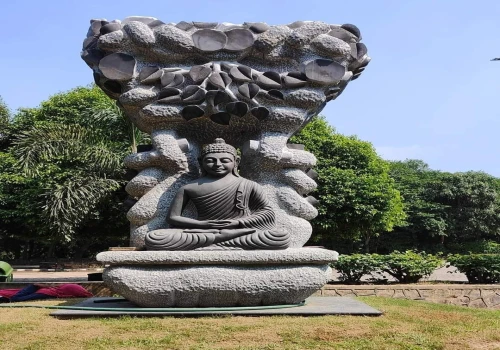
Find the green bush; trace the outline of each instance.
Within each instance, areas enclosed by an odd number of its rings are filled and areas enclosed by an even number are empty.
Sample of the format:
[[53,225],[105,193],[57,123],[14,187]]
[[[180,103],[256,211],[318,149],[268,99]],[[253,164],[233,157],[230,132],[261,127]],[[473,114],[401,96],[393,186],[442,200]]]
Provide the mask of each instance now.
[[363,275],[370,274],[375,271],[379,269],[380,265],[379,256],[376,254],[354,254],[352,255],[340,255],[338,261],[333,264],[333,266],[340,274],[339,278],[341,282],[350,283],[358,283]]
[[395,251],[387,255],[379,256],[380,264],[380,270],[387,273],[396,279],[401,283],[416,283],[421,278],[429,275],[437,268],[443,264],[442,258],[423,252],[420,253],[412,251],[407,251],[403,253]]
[[470,283],[500,283],[500,254],[478,254],[460,255],[456,254],[448,256],[448,261],[451,265],[455,266],[458,270],[466,275]]
[[459,254],[500,254],[500,243],[490,240],[479,240],[479,241],[456,243],[449,244],[449,250],[454,253]]

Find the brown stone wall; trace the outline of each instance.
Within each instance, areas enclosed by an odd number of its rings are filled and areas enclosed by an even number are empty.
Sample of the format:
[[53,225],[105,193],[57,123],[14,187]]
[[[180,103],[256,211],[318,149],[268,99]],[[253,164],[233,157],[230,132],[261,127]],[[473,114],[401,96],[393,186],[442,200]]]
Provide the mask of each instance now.
[[400,285],[327,285],[315,294],[317,296],[345,296],[349,297],[364,296],[375,296],[416,300],[425,300],[431,302],[464,306],[468,307],[500,309],[500,285],[470,285],[448,284],[424,285],[426,284],[402,284]]
[[[343,296],[347,297],[368,296],[374,296],[396,298],[401,298],[415,300],[423,300],[431,302],[457,305],[476,308],[488,308],[500,310],[500,285],[434,284],[436,285],[422,284],[396,284],[394,285],[327,285],[317,292],[314,296]],[[78,284],[84,287],[95,296],[100,296],[104,297],[113,296],[113,292],[108,289],[102,282],[79,282]],[[0,289],[7,289],[22,288],[30,283],[19,283],[11,282],[9,283],[0,283]],[[63,284],[68,282],[57,282],[53,283],[40,283],[47,286],[55,286]]]

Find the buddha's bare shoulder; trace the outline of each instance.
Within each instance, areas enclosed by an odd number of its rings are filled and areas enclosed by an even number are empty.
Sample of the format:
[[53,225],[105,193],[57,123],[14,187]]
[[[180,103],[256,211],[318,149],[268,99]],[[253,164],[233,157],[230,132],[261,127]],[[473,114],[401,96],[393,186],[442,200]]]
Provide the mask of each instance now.
[[197,187],[198,189],[200,185],[199,181],[195,180],[193,181],[188,183],[180,188],[180,191],[186,192],[190,192],[196,189]]

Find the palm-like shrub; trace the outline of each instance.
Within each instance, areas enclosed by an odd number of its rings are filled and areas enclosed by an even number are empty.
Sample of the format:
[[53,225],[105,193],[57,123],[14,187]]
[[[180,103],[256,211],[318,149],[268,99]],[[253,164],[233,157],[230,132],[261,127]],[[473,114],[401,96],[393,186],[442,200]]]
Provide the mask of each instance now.
[[78,124],[68,125],[49,123],[45,123],[36,126],[20,134],[14,143],[14,154],[18,159],[18,164],[24,171],[29,176],[45,182],[45,187],[43,211],[47,219],[49,228],[58,236],[63,237],[69,241],[83,221],[88,218],[100,203],[124,184],[122,160],[125,153],[120,146],[106,138],[99,129],[92,129]]

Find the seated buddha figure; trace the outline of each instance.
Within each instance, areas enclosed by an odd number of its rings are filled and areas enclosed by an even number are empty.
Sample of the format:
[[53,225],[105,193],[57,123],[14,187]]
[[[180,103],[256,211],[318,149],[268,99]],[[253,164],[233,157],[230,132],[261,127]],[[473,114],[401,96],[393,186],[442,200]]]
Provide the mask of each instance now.
[[[216,139],[214,144],[203,145],[199,160],[203,175],[198,179],[181,187],[172,201],[167,220],[172,228],[155,230],[148,233],[145,239],[145,245],[148,250],[193,250],[198,248],[211,247],[218,249],[267,249],[274,250],[287,248],[290,242],[290,236],[288,232],[280,232],[275,229],[275,214],[269,203],[263,188],[257,183],[240,177],[237,171],[237,167],[240,159],[237,155],[235,148],[225,143],[223,139]],[[197,219],[182,216],[183,210],[190,201],[195,205],[198,215]]]

